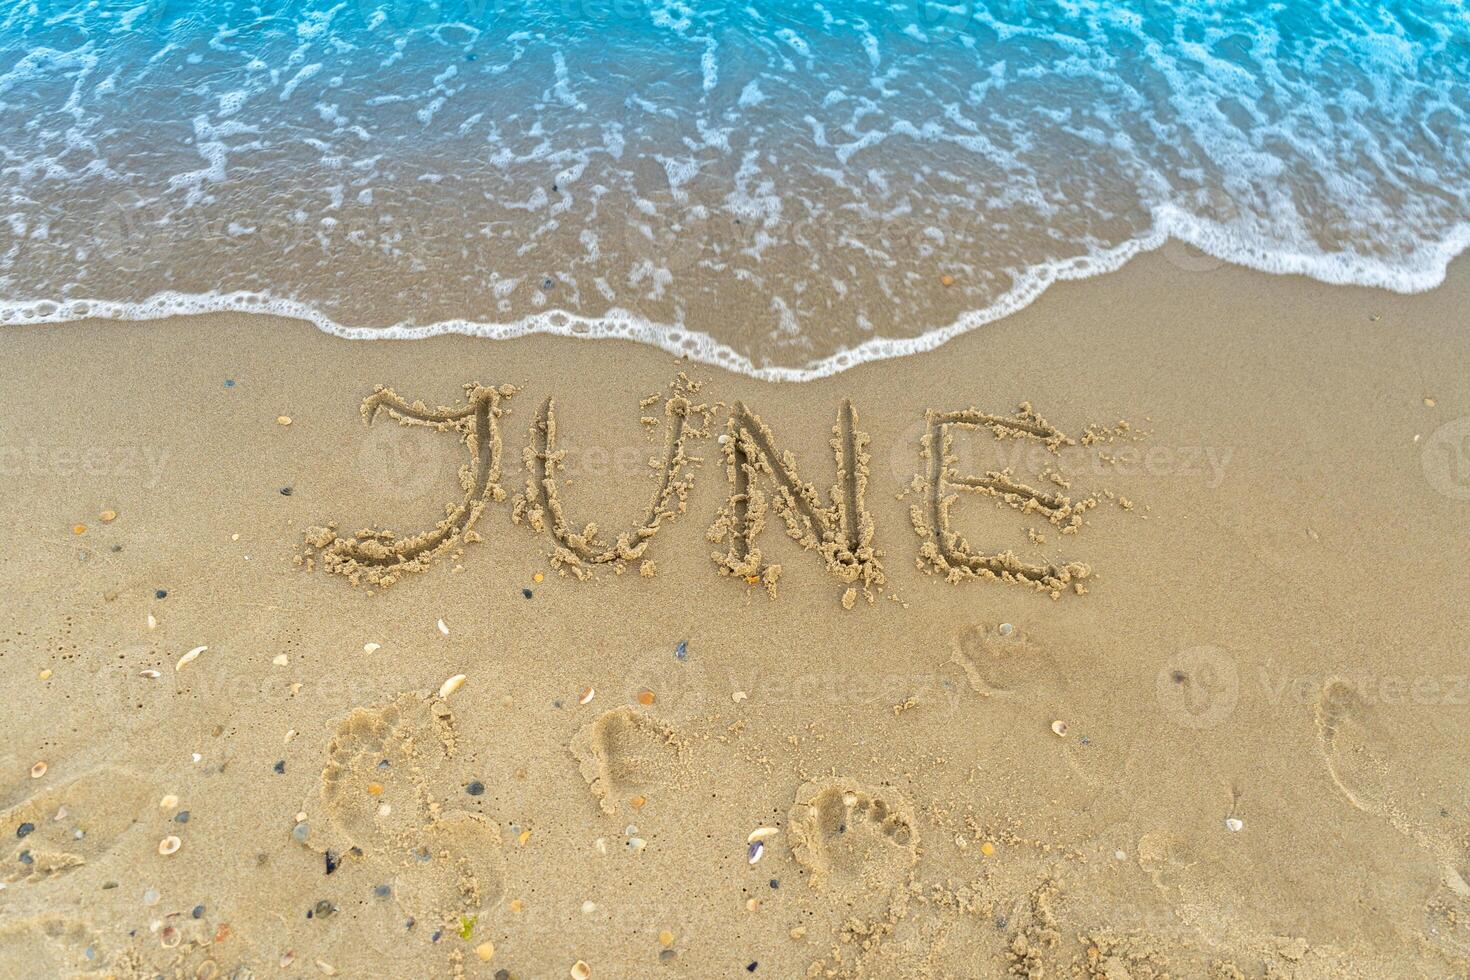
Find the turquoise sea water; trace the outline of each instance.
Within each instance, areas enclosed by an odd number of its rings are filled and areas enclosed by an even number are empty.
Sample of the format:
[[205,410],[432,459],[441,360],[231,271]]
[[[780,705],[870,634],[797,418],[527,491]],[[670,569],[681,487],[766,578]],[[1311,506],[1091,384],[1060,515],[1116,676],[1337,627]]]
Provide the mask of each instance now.
[[1470,19],[1464,3],[996,2],[693,3],[664,0],[214,0],[18,0],[0,15],[0,321],[29,322],[226,308],[293,313],[344,336],[416,336],[450,329],[501,337],[535,330],[637,339],[767,378],[804,378],[925,348],[1023,306],[1057,279],[1106,273],[1140,250],[1164,247],[1182,267],[1207,271],[1219,260],[1408,292],[1433,287],[1470,239]]

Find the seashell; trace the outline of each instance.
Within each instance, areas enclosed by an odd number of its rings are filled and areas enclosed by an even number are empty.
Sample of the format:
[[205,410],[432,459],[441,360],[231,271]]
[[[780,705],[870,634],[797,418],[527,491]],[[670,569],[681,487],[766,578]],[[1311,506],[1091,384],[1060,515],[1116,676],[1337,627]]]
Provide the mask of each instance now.
[[585,689],[580,698],[580,704],[585,705],[591,702],[595,696],[595,688],[590,686]]
[[206,646],[199,646],[189,651],[180,658],[176,665],[176,672],[180,671],[185,667],[196,659],[209,648]]
[[458,674],[451,677],[444,682],[439,690],[439,698],[446,699],[460,688],[465,682],[467,678],[462,674]]
[[753,843],[757,841],[761,841],[780,833],[779,828],[766,826],[762,826],[751,832],[748,838],[748,843]]
[[161,945],[165,948],[175,948],[180,944],[182,937],[180,932],[175,926],[167,926],[161,931],[160,938]]
[[38,779],[45,775],[48,769],[48,764],[42,760],[33,765],[30,771],[31,778]]
[[449,635],[449,629],[441,617],[437,622],[437,629],[444,635]]
[[750,844],[748,850],[748,863],[753,865],[759,862],[763,856],[764,848],[764,842],[758,839]]
[[571,968],[570,973],[572,980],[589,980],[591,973],[591,969],[585,961],[577,960]]
[[181,841],[179,837],[170,835],[161,840],[158,846],[158,854],[166,856],[171,855],[177,852],[181,846]]

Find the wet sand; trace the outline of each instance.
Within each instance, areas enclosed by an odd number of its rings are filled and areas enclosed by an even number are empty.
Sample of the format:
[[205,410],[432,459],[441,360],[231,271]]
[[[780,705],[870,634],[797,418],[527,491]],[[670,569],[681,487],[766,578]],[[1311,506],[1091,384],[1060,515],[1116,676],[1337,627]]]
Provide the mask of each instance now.
[[[1470,270],[1462,259],[1443,289],[1411,298],[1223,268],[1192,272],[1155,253],[1103,279],[1057,286],[1029,309],[928,353],[797,386],[762,384],[627,343],[556,339],[347,343],[295,321],[237,316],[5,329],[0,386],[13,397],[0,440],[4,612],[0,664],[12,698],[0,724],[0,975],[569,977],[580,960],[591,977],[1452,976],[1470,970],[1467,629],[1457,603],[1470,585],[1470,334],[1463,329]],[[415,534],[425,546],[389,576],[340,576],[323,556],[334,540],[389,556]],[[436,411],[476,405],[497,410],[500,474],[478,466],[489,430]],[[361,411],[378,386],[391,386],[410,425]],[[552,488],[541,455],[564,449]]]

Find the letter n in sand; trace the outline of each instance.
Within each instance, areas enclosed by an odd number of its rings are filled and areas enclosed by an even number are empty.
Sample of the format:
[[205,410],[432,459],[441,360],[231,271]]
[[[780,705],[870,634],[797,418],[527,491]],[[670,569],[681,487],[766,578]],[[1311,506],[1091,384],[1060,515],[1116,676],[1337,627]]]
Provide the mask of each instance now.
[[736,403],[729,418],[722,446],[731,494],[709,531],[710,542],[727,546],[725,552],[712,555],[722,574],[743,578],[749,584],[762,584],[773,597],[782,566],[768,563],[757,542],[772,509],[785,521],[788,536],[806,549],[821,554],[828,572],[849,586],[842,601],[849,609],[855,602],[859,585],[871,602],[874,588],[885,584],[879,551],[873,547],[874,522],[865,509],[864,496],[868,475],[867,435],[856,429],[856,413],[849,402],[843,402],[831,441],[838,479],[825,503],[813,485],[800,479],[792,452],[777,452],[771,430],[742,404]]

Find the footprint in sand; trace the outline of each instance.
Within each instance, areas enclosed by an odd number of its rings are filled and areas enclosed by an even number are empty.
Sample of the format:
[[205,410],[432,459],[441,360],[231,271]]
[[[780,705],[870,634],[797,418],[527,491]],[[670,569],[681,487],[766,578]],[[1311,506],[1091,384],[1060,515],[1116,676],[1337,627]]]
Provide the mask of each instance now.
[[0,814],[0,833],[11,843],[0,878],[8,885],[36,884],[99,861],[155,805],[158,795],[142,777],[119,768],[104,766],[83,773],[74,779],[43,790]]
[[656,801],[660,790],[677,782],[685,745],[672,727],[638,710],[625,706],[605,712],[577,732],[570,745],[571,752],[578,761],[581,772],[604,814],[615,815],[623,808],[636,809],[630,801],[635,797]]
[[1060,696],[1064,685],[1063,677],[1054,660],[1047,654],[1021,629],[1013,627],[1007,632],[992,624],[972,624],[956,634],[951,643],[951,656],[947,664],[960,668],[973,692],[982,696],[1013,700],[1023,699],[1045,703]]
[[860,905],[873,906],[866,910],[873,914],[902,888],[918,859],[919,836],[912,807],[893,791],[870,788],[854,781],[808,782],[800,787],[788,816],[793,855],[798,864],[809,872],[811,884],[851,908]]
[[107,955],[103,952],[98,936],[83,922],[51,914],[9,920],[0,925],[0,976],[22,980],[39,980],[64,976],[73,978],[115,976],[113,972],[106,969]]
[[393,898],[410,918],[447,925],[492,908],[503,894],[504,864],[499,827],[476,814],[442,808],[451,781],[440,774],[455,748],[453,718],[443,700],[412,692],[381,705],[354,709],[339,725],[328,746],[328,761],[321,775],[320,797],[329,824],[323,841],[312,840],[313,845],[333,852],[340,860],[360,856],[390,881]]
[[[1433,829],[1427,822],[1430,815],[1413,813],[1405,809],[1402,800],[1427,799],[1424,770],[1413,762],[1424,741],[1409,730],[1396,735],[1388,720],[1379,716],[1384,707],[1371,702],[1345,678],[1333,677],[1325,682],[1316,707],[1315,720],[1318,742],[1333,784],[1354,808],[1384,819],[1435,857],[1441,868],[1443,885],[1461,899],[1470,899],[1470,885],[1464,851],[1446,831]],[[1442,800],[1456,797],[1453,791],[1438,794]]]

